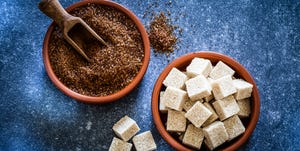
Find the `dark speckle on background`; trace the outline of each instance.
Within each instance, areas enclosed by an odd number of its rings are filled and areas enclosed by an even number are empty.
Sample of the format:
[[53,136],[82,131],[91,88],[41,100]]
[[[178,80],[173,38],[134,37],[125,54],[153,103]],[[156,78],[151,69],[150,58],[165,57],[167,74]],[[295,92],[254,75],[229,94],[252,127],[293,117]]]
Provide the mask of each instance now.
[[[300,2],[295,0],[230,0],[226,1],[204,0],[178,0],[164,1],[160,0],[146,1],[117,0],[117,2],[132,10],[141,20],[145,27],[149,26],[151,13],[161,11],[169,13],[173,24],[179,26],[183,33],[179,36],[178,49],[169,55],[151,52],[151,60],[147,71],[143,79],[137,88],[127,96],[116,102],[104,105],[91,105],[80,103],[66,96],[55,87],[46,74],[42,59],[42,47],[43,39],[51,20],[39,11],[37,6],[40,0],[15,1],[5,0],[0,3],[0,123],[0,150],[12,151],[17,150],[70,150],[74,151],[93,150],[108,150],[112,139],[114,135],[111,129],[114,123],[126,114],[136,120],[142,131],[151,130],[159,150],[173,150],[161,137],[153,124],[151,112],[151,95],[154,84],[161,71],[169,62],[186,53],[205,50],[222,53],[235,59],[248,69],[255,80],[260,92],[261,102],[261,112],[257,126],[250,138],[239,150],[300,150],[300,64]],[[64,8],[78,1],[76,0],[60,0]]]

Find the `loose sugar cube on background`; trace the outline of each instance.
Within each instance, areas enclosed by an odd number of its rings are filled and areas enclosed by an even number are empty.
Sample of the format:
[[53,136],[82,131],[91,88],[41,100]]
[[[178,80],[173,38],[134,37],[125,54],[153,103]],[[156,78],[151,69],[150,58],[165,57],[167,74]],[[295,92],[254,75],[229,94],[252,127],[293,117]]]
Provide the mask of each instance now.
[[189,98],[193,101],[201,99],[210,95],[211,95],[211,91],[212,89],[210,84],[206,78],[203,75],[199,75],[186,81],[186,87]]
[[187,65],[186,71],[188,76],[190,77],[194,77],[198,75],[202,75],[206,77],[208,76],[212,69],[212,65],[210,61],[210,60],[205,59],[201,58],[194,58],[188,66]]
[[179,111],[181,111],[186,100],[188,99],[187,94],[186,92],[180,89],[172,87],[167,87],[162,98],[162,103],[164,103],[165,107]]
[[115,137],[114,137],[110,146],[109,151],[130,151],[132,147],[132,144],[131,143],[127,143],[127,142],[122,140]]
[[209,109],[206,108],[202,103],[198,102],[196,102],[192,107],[191,109],[186,112],[185,117],[195,126],[199,128],[201,127],[201,126],[212,114]]
[[172,69],[167,76],[163,82],[163,84],[167,87],[171,86],[177,88],[181,89],[184,88],[184,85],[187,79],[188,79],[187,75],[180,71],[176,68],[172,68]]
[[118,122],[114,124],[113,128],[112,128],[116,135],[120,138],[125,141],[127,141],[133,136],[140,130],[139,126],[137,125],[135,121],[126,115],[127,116],[125,116],[118,121]]
[[157,147],[152,135],[150,131],[145,131],[147,132],[144,132],[133,137],[133,143],[135,147],[136,150],[139,151],[151,151],[156,149]]
[[220,100],[215,101],[213,104],[213,106],[219,116],[220,120],[222,121],[236,114],[240,111],[239,107],[236,101],[232,95],[229,96]]
[[220,78],[224,76],[233,76],[235,72],[233,69],[232,69],[227,65],[221,61],[220,60],[212,70],[209,75],[209,77],[213,78],[211,79],[216,79]]

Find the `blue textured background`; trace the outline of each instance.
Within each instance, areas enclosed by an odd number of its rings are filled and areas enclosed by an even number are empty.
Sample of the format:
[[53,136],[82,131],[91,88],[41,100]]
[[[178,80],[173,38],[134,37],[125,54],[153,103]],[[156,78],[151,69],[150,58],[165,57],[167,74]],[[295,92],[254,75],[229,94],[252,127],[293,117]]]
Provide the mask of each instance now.
[[[50,81],[45,72],[42,60],[42,44],[44,36],[51,20],[39,11],[37,7],[39,0],[1,0],[0,7],[0,139],[0,150],[94,150],[107,150],[114,135],[111,129],[112,125],[120,118],[126,114],[136,120],[142,131],[151,130],[153,134],[159,150],[173,150],[159,135],[153,123],[150,107],[152,90],[157,77],[166,65],[177,57],[190,52],[208,50],[223,53],[235,59],[247,68],[254,78],[259,88],[261,99],[261,114],[256,128],[249,140],[240,150],[300,150],[300,2],[296,0],[270,0],[266,1],[252,0],[228,0],[224,1],[204,0],[179,0],[168,2],[162,0],[152,1],[148,0],[144,1],[120,0],[116,1],[132,10],[147,27],[150,21],[149,15],[144,18],[144,13],[148,10],[171,12],[172,21],[184,30],[180,37],[179,48],[168,57],[163,54],[151,54],[151,60],[146,74],[139,86],[131,93],[119,101],[105,105],[90,105],[77,102],[61,93]],[[79,0],[60,0],[65,8]]]

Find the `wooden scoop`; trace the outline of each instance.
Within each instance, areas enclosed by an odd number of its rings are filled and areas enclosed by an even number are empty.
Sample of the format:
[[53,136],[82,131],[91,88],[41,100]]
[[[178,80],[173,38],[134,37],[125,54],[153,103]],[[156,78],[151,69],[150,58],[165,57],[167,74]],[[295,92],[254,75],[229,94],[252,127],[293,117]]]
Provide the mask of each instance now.
[[58,0],[42,0],[39,4],[39,9],[49,17],[53,19],[63,31],[63,35],[64,37],[71,46],[87,60],[90,61],[89,57],[87,56],[83,50],[85,44],[84,41],[88,38],[94,37],[98,40],[103,44],[107,46],[106,42],[92,29],[84,22],[81,18],[73,16],[67,13]]

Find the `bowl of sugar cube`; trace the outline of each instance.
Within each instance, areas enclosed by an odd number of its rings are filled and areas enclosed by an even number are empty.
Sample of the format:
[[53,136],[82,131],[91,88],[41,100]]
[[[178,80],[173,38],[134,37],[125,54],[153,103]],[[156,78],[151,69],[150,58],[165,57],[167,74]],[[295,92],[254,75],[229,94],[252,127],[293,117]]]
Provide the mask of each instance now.
[[165,140],[174,148],[181,151],[198,150],[204,151],[209,150],[236,150],[247,141],[254,129],[259,118],[260,106],[260,101],[258,89],[253,78],[247,70],[239,63],[235,60],[223,54],[207,51],[195,52],[184,55],[176,59],[172,62],[162,71],[155,84],[152,95],[152,114],[155,125],[158,131]]

